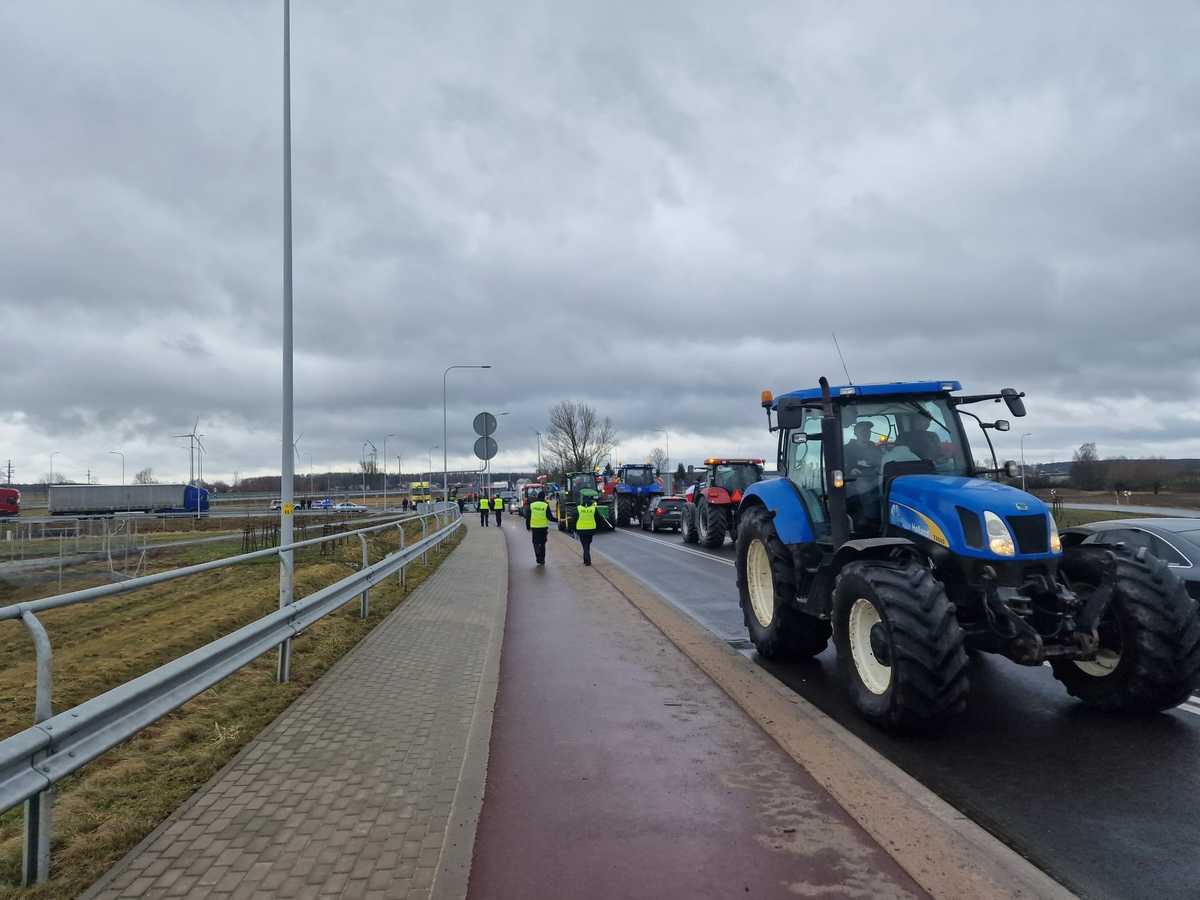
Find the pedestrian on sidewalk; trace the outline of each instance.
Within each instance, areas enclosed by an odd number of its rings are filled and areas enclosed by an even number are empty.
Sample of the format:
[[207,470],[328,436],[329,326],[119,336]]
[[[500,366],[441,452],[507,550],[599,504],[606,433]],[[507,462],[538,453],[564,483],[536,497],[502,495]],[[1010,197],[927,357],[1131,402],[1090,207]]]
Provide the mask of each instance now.
[[480,516],[480,523],[482,527],[488,527],[490,523],[489,520],[489,503],[486,496],[481,495],[478,501]]
[[501,526],[501,515],[503,507],[503,500],[499,495],[493,496],[492,507],[495,517],[495,522],[498,528]]
[[539,492],[535,500],[528,505],[527,526],[531,533],[536,562],[537,566],[544,566],[549,523],[558,521],[545,499],[545,492]]
[[583,565],[591,566],[590,548],[593,535],[596,529],[596,519],[597,505],[595,497],[582,497],[577,507],[576,534],[581,544],[583,557]]

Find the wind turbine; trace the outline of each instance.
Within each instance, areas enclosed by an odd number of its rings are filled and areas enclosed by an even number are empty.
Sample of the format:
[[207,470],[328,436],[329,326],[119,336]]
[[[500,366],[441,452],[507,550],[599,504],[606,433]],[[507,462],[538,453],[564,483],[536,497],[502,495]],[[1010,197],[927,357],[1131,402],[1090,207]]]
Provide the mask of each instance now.
[[180,439],[185,438],[189,439],[189,484],[194,485],[196,478],[196,449],[198,445],[201,456],[201,473],[202,471],[202,454],[206,451],[200,439],[203,435],[197,433],[199,418],[197,415],[192,431],[188,433],[175,435],[172,437]]

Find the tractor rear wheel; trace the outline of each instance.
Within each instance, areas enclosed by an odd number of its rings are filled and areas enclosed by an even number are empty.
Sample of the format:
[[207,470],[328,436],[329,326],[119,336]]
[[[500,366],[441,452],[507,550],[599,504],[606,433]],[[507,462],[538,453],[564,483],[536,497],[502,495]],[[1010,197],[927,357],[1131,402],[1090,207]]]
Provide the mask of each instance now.
[[[1053,672],[1070,694],[1090,706],[1108,711],[1149,713],[1172,708],[1187,699],[1200,682],[1200,610],[1179,579],[1165,563],[1141,548],[1135,551],[1123,545],[1114,546],[1116,582],[1111,602],[1099,625],[1100,649],[1094,661],[1051,660]],[[1084,599],[1101,584],[1107,567],[1094,549],[1067,549],[1061,568],[1073,587]]]
[[617,525],[624,527],[628,527],[630,523],[630,501],[624,501],[618,497],[615,500]]
[[969,688],[964,636],[943,586],[919,563],[870,560],[850,562],[839,574],[834,591],[834,630],[839,667],[855,707],[868,720],[889,730],[915,731],[933,728],[964,709]]
[[765,509],[757,507],[748,512],[740,530],[736,559],[737,582],[744,621],[757,651],[764,658],[778,660],[810,658],[825,650],[831,634],[830,623],[793,608],[796,591],[794,568],[789,552],[778,536],[771,518]]
[[696,522],[696,508],[694,504],[685,504],[681,510],[681,535],[684,542],[694,544],[698,542],[699,538]]
[[705,548],[714,549],[721,547],[725,540],[727,528],[726,521],[726,508],[722,506],[717,506],[705,500],[697,502],[695,512],[699,541]]

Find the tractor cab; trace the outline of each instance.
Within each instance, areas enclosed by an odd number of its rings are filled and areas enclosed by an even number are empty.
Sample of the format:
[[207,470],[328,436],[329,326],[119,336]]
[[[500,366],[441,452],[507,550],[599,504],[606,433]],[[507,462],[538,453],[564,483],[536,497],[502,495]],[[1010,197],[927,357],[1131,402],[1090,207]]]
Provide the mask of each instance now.
[[[750,637],[761,656],[778,659],[815,656],[834,638],[842,677],[860,714],[884,727],[905,730],[935,725],[964,708],[968,687],[966,649],[1001,654],[1022,665],[1049,665],[1071,694],[1100,709],[1150,712],[1177,705],[1200,682],[1200,612],[1165,563],[1121,545],[1063,549],[1053,517],[1039,498],[1000,482],[1017,474],[1016,463],[997,464],[990,432],[1010,430],[1008,420],[986,421],[966,406],[1002,402],[1015,417],[1025,416],[1023,395],[1009,387],[992,394],[963,395],[957,381],[925,381],[831,387],[823,377],[818,387],[762,398],[770,430],[778,435],[779,478],[760,481],[742,490],[736,516],[736,566],[740,601]],[[972,459],[963,418],[974,419],[991,449],[992,467],[980,466]],[[713,491],[721,468],[710,459],[708,480],[688,497]],[[1176,623],[1168,630],[1153,629],[1159,620]]]

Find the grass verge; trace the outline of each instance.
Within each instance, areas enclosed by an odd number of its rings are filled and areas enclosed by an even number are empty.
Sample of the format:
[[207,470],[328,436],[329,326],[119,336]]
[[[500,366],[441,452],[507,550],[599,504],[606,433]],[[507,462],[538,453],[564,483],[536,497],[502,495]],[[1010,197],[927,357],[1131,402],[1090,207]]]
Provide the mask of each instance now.
[[[0,898],[64,898],[77,896],[150,832],[423,582],[461,539],[462,531],[429,555],[429,565],[411,564],[405,591],[394,577],[372,589],[370,619],[361,621],[354,601],[310,628],[293,645],[292,681],[284,686],[274,683],[275,654],[271,652],[62,782],[56,787],[55,830],[51,881],[35,888],[20,889],[21,809],[0,816]],[[276,608],[278,563],[268,560],[203,574],[91,604],[53,611],[43,617],[55,650],[54,709],[63,710],[165,663]],[[17,732],[30,725],[35,681],[31,643],[18,622],[0,622],[0,738]],[[362,564],[358,538],[349,538],[323,557],[317,548],[297,552],[297,596],[303,596],[350,574]],[[221,555],[219,549],[184,548],[162,567],[185,565]],[[376,561],[397,546],[395,534],[372,538],[370,559]],[[408,543],[420,535],[420,526],[407,527]]]

